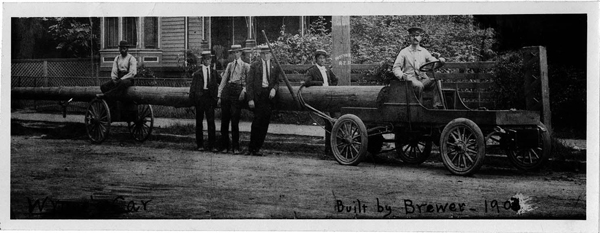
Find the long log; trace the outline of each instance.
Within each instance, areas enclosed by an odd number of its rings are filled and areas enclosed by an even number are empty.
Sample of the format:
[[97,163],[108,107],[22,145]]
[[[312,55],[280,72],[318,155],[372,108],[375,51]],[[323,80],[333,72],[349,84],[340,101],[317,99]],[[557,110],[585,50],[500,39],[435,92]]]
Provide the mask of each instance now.
[[[329,111],[334,112],[339,111],[341,107],[347,106],[360,107],[375,107],[377,95],[383,86],[331,86],[327,87],[317,86],[302,89],[302,95],[306,103],[322,111]],[[99,87],[79,87],[17,87],[11,89],[11,99],[49,100],[67,100],[71,98],[77,102],[88,102],[95,98],[95,95],[101,92]],[[180,107],[190,107],[191,103],[189,100],[189,87],[157,87],[135,86],[129,88],[124,98],[135,101],[139,104],[147,104]],[[293,98],[287,92],[287,87],[281,86],[276,97],[277,109],[286,110],[302,111],[307,109],[300,109]],[[298,93],[299,87],[292,87],[294,93]]]

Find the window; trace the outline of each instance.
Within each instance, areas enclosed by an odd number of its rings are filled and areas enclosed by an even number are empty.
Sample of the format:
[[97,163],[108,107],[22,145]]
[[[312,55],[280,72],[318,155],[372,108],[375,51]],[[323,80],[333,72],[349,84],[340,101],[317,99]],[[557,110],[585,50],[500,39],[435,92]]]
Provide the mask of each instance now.
[[117,49],[119,41],[125,40],[130,44],[132,48],[155,49],[159,48],[159,23],[160,21],[158,17],[105,17],[103,29],[104,49]]
[[108,48],[117,48],[118,46],[118,18],[116,17],[106,17],[105,20],[104,28],[105,32],[105,47]]
[[145,18],[144,19],[144,44],[145,48],[158,48],[158,18],[156,17],[147,17]]
[[136,48],[137,46],[137,23],[138,18],[136,17],[124,17],[123,20],[123,40],[125,40],[132,46],[130,47]]

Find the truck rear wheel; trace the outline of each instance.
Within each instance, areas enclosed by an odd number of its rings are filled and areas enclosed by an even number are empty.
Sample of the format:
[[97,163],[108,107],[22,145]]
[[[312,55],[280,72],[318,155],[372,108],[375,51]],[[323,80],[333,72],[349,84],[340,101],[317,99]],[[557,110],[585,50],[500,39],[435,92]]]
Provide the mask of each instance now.
[[395,135],[395,144],[397,156],[404,162],[410,164],[420,164],[424,162],[429,156],[431,152],[432,142],[430,137],[420,135],[416,136],[410,135],[401,135],[398,131]]
[[551,141],[550,134],[544,124],[540,123],[537,128],[538,134],[537,143],[534,145],[530,145],[519,147],[515,149],[508,149],[506,152],[510,162],[517,168],[521,170],[533,170],[538,169],[547,161],[550,156],[551,146]]

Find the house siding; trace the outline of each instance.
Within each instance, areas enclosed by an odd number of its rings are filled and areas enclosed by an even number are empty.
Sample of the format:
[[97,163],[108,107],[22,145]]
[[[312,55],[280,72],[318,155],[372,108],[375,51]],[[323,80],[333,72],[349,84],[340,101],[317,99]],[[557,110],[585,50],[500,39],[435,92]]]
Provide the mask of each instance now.
[[201,43],[203,39],[202,22],[202,17],[192,17],[188,18],[188,48],[196,52],[200,52],[201,50]]
[[172,67],[183,66],[184,57],[185,51],[185,17],[163,17],[161,21],[161,48],[163,52],[162,59],[162,63],[164,67]]

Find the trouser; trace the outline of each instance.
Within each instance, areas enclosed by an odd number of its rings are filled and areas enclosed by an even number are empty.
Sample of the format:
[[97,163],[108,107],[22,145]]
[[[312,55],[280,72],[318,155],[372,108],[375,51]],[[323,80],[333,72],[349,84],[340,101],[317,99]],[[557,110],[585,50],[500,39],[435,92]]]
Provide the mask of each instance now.
[[[129,87],[133,85],[133,79],[129,78],[130,79],[118,79],[115,83],[111,80],[101,85],[100,88],[105,97],[104,98],[108,105],[111,109],[112,117],[112,121],[119,121],[123,120],[127,121],[132,120],[132,117],[134,117],[134,111],[136,110],[136,106],[130,101],[122,101],[123,97]],[[122,109],[127,110],[122,114],[121,109],[117,107],[119,103],[116,101],[121,101],[122,105]],[[117,110],[113,112],[112,110]]]
[[423,91],[433,91],[433,105],[436,106],[440,106],[442,105],[438,91],[437,85],[436,81],[428,77],[418,80],[416,78],[412,77],[413,78],[408,78],[412,83],[414,90],[414,91],[419,99],[421,100],[422,95]]
[[214,99],[208,95],[204,95],[200,97],[200,100],[195,104],[196,118],[196,141],[197,147],[204,147],[203,136],[203,125],[204,115],[206,115],[206,119],[208,128],[208,142],[206,148],[208,149],[212,149],[214,145],[215,139],[215,132],[214,109]]
[[101,85],[100,88],[105,97],[112,100],[117,100],[121,97],[125,95],[126,91],[129,87],[133,85],[133,81],[130,77],[129,79],[118,79],[115,83],[111,80]]
[[268,129],[270,121],[271,113],[273,102],[269,98],[270,92],[268,88],[262,88],[259,95],[255,97],[254,101],[255,105],[254,112],[254,118],[252,122],[251,129],[251,134],[249,146],[249,151],[254,152],[258,152],[261,148],[264,142]]
[[[331,136],[332,125],[329,120],[324,120],[325,122],[325,153],[329,153],[331,150],[330,138]],[[326,113],[330,116],[332,117],[334,116],[330,113]]]
[[229,149],[230,144],[229,135],[229,124],[231,121],[231,148],[239,150],[239,124],[241,113],[242,102],[238,100],[243,87],[243,86],[239,84],[228,83],[225,87],[222,93],[221,100],[221,111],[222,115],[221,124],[221,145],[223,149]]

